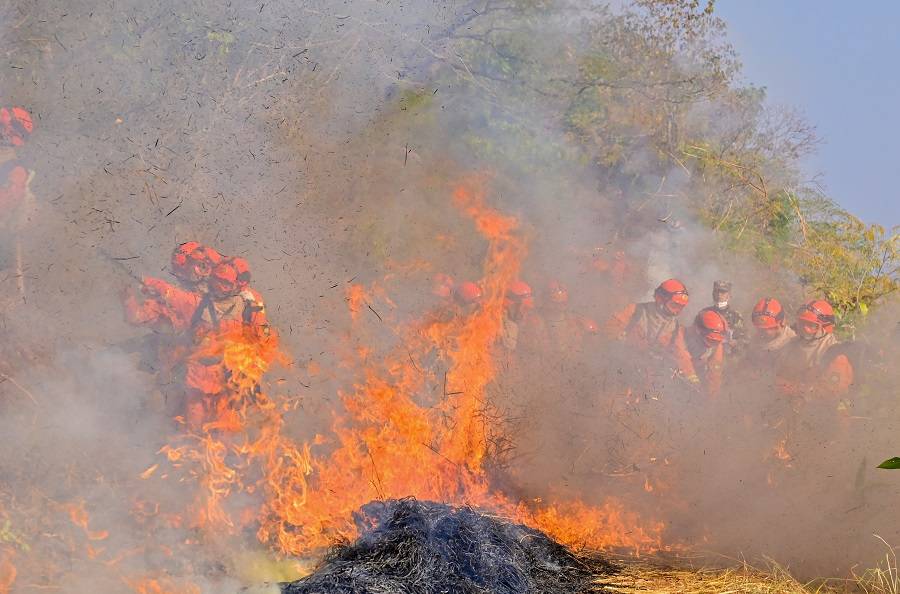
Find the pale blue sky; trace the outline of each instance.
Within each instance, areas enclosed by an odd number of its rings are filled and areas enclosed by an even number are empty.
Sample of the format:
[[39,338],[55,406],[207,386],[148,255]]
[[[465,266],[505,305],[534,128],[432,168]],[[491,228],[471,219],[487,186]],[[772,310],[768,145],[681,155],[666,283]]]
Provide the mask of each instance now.
[[824,143],[808,162],[809,174],[820,173],[828,194],[849,211],[867,222],[876,222],[888,227],[900,224],[900,54],[900,1],[843,2],[835,0],[717,0],[715,12],[728,23],[730,39],[740,55],[746,81],[766,87],[771,102],[793,106],[801,110],[816,127]]

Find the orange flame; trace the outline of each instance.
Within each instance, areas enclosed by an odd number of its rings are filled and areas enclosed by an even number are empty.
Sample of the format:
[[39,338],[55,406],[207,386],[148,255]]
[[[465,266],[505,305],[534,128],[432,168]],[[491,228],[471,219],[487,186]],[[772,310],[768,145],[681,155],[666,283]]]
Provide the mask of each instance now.
[[[272,363],[283,360],[276,338],[238,327],[205,339],[202,356],[222,357],[228,370],[229,387],[217,406],[215,416],[202,430],[160,450],[172,465],[200,481],[202,488],[195,504],[194,526],[233,531],[235,524],[246,525],[249,510],[244,506],[233,520],[225,504],[232,493],[260,493],[264,499],[258,517],[258,538],[289,555],[310,555],[341,539],[351,539],[358,533],[353,514],[371,500],[410,497],[485,508],[540,529],[567,544],[604,548],[630,548],[637,552],[661,546],[662,523],[645,522],[614,498],[595,508],[579,501],[534,505],[521,504],[492,489],[484,466],[488,452],[488,423],[482,415],[486,389],[499,371],[492,353],[501,333],[506,288],[516,279],[527,248],[516,232],[518,221],[486,206],[485,179],[473,177],[453,190],[453,204],[470,219],[489,244],[480,283],[484,295],[477,307],[449,305],[452,315],[430,315],[416,323],[393,329],[401,345],[377,363],[369,347],[361,346],[356,350],[364,373],[351,390],[339,392],[345,412],[334,417],[332,440],[320,437],[302,447],[284,434],[284,413],[293,407],[284,397],[269,398],[261,389],[261,379]],[[360,284],[347,286],[347,300],[352,320],[358,323],[364,318],[358,314],[375,302],[392,305],[383,288],[376,283],[368,290]]]
[[90,530],[88,525],[90,520],[86,510],[84,501],[79,501],[81,502],[65,504],[64,507],[68,513],[69,517],[73,524],[81,528],[89,540],[94,541],[105,540],[109,535],[108,531],[103,530],[99,531]]
[[196,585],[190,584],[179,585],[168,579],[157,579],[150,577],[146,577],[138,580],[125,580],[126,584],[137,594],[200,594],[200,589]]
[[[285,553],[300,555],[328,546],[336,539],[349,539],[357,535],[352,515],[361,506],[374,499],[411,497],[489,508],[546,531],[565,542],[601,547],[629,547],[637,551],[660,546],[662,523],[641,527],[639,518],[613,499],[597,509],[575,501],[532,511],[491,490],[484,468],[487,451],[487,427],[481,413],[486,388],[498,372],[491,352],[500,335],[506,287],[516,278],[527,248],[516,234],[517,221],[486,206],[483,179],[474,179],[454,189],[453,203],[472,220],[489,245],[481,282],[484,296],[478,308],[470,312],[461,309],[452,316],[434,316],[397,332],[404,346],[379,365],[366,366],[363,380],[350,392],[340,394],[347,414],[336,419],[333,429],[339,444],[328,456],[311,456],[309,445],[301,451],[282,448],[282,454],[292,450],[292,457],[272,462],[267,480],[270,497],[265,506],[258,537],[274,543]],[[443,375],[439,382],[435,371],[415,361],[434,351],[440,352]],[[351,287],[348,300],[352,309],[367,300],[362,287]],[[431,407],[419,402],[436,384],[443,385],[443,392]]]

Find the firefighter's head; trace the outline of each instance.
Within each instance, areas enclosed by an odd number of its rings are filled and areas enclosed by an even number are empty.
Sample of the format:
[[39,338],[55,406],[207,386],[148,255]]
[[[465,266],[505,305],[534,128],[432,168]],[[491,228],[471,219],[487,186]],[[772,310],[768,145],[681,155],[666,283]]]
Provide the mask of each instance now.
[[510,315],[513,319],[517,319],[523,315],[525,311],[533,307],[533,294],[530,285],[520,280],[512,282],[507,289],[505,303]]
[[732,285],[730,281],[719,280],[714,282],[712,294],[713,302],[716,308],[720,310],[727,309],[730,299]]
[[779,301],[773,298],[767,297],[758,301],[754,307],[752,314],[752,322],[758,333],[761,337],[771,339],[777,337],[782,331],[785,326],[785,313],[783,308]]
[[477,284],[470,281],[466,281],[457,286],[455,292],[456,299],[464,306],[473,306],[481,301],[483,294],[481,287]]
[[713,347],[724,342],[727,335],[727,323],[723,316],[714,309],[703,309],[696,317],[694,323],[694,327],[699,336],[703,339],[707,347]]
[[444,299],[448,299],[453,295],[454,285],[455,283],[453,277],[444,273],[437,273],[432,278],[432,287],[431,291],[433,295]]
[[0,146],[15,147],[22,146],[30,136],[33,130],[33,122],[30,113],[22,107],[13,107],[11,108],[0,108]]
[[178,279],[190,284],[196,284],[207,279],[210,275],[214,267],[221,263],[224,258],[214,249],[194,241],[181,244],[174,249],[171,259],[171,266],[172,272]]
[[824,300],[812,300],[802,305],[797,314],[797,330],[799,335],[804,339],[810,341],[819,339],[833,332],[835,323],[834,311],[830,303]]
[[210,293],[217,298],[223,298],[233,296],[240,292],[237,270],[231,262],[221,262],[213,268],[208,280]]
[[667,316],[671,317],[678,316],[690,300],[687,289],[683,283],[676,279],[672,278],[664,281],[657,287],[654,293],[655,301],[660,312]]
[[238,289],[243,290],[249,287],[252,278],[249,264],[246,259],[239,257],[233,257],[230,262],[236,273]]

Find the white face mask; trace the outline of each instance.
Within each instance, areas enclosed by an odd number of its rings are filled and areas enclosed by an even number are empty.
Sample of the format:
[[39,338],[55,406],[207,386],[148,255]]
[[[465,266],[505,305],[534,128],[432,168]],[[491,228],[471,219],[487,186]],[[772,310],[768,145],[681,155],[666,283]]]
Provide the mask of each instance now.
[[722,302],[718,302],[716,303],[716,307],[721,310],[727,308],[728,304],[728,301],[724,301]]

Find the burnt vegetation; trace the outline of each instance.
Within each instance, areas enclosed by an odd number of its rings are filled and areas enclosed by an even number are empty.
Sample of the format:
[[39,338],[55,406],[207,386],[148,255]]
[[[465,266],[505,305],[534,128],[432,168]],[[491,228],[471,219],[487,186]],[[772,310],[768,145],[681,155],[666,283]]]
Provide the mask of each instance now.
[[606,591],[601,584],[602,578],[616,572],[615,566],[595,555],[577,555],[538,531],[481,513],[471,508],[456,508],[442,504],[405,499],[374,502],[362,508],[356,518],[363,535],[354,542],[335,547],[311,575],[296,582],[281,586],[283,594],[352,593],[384,594],[402,592],[433,594],[448,592],[463,594],[599,594]]

